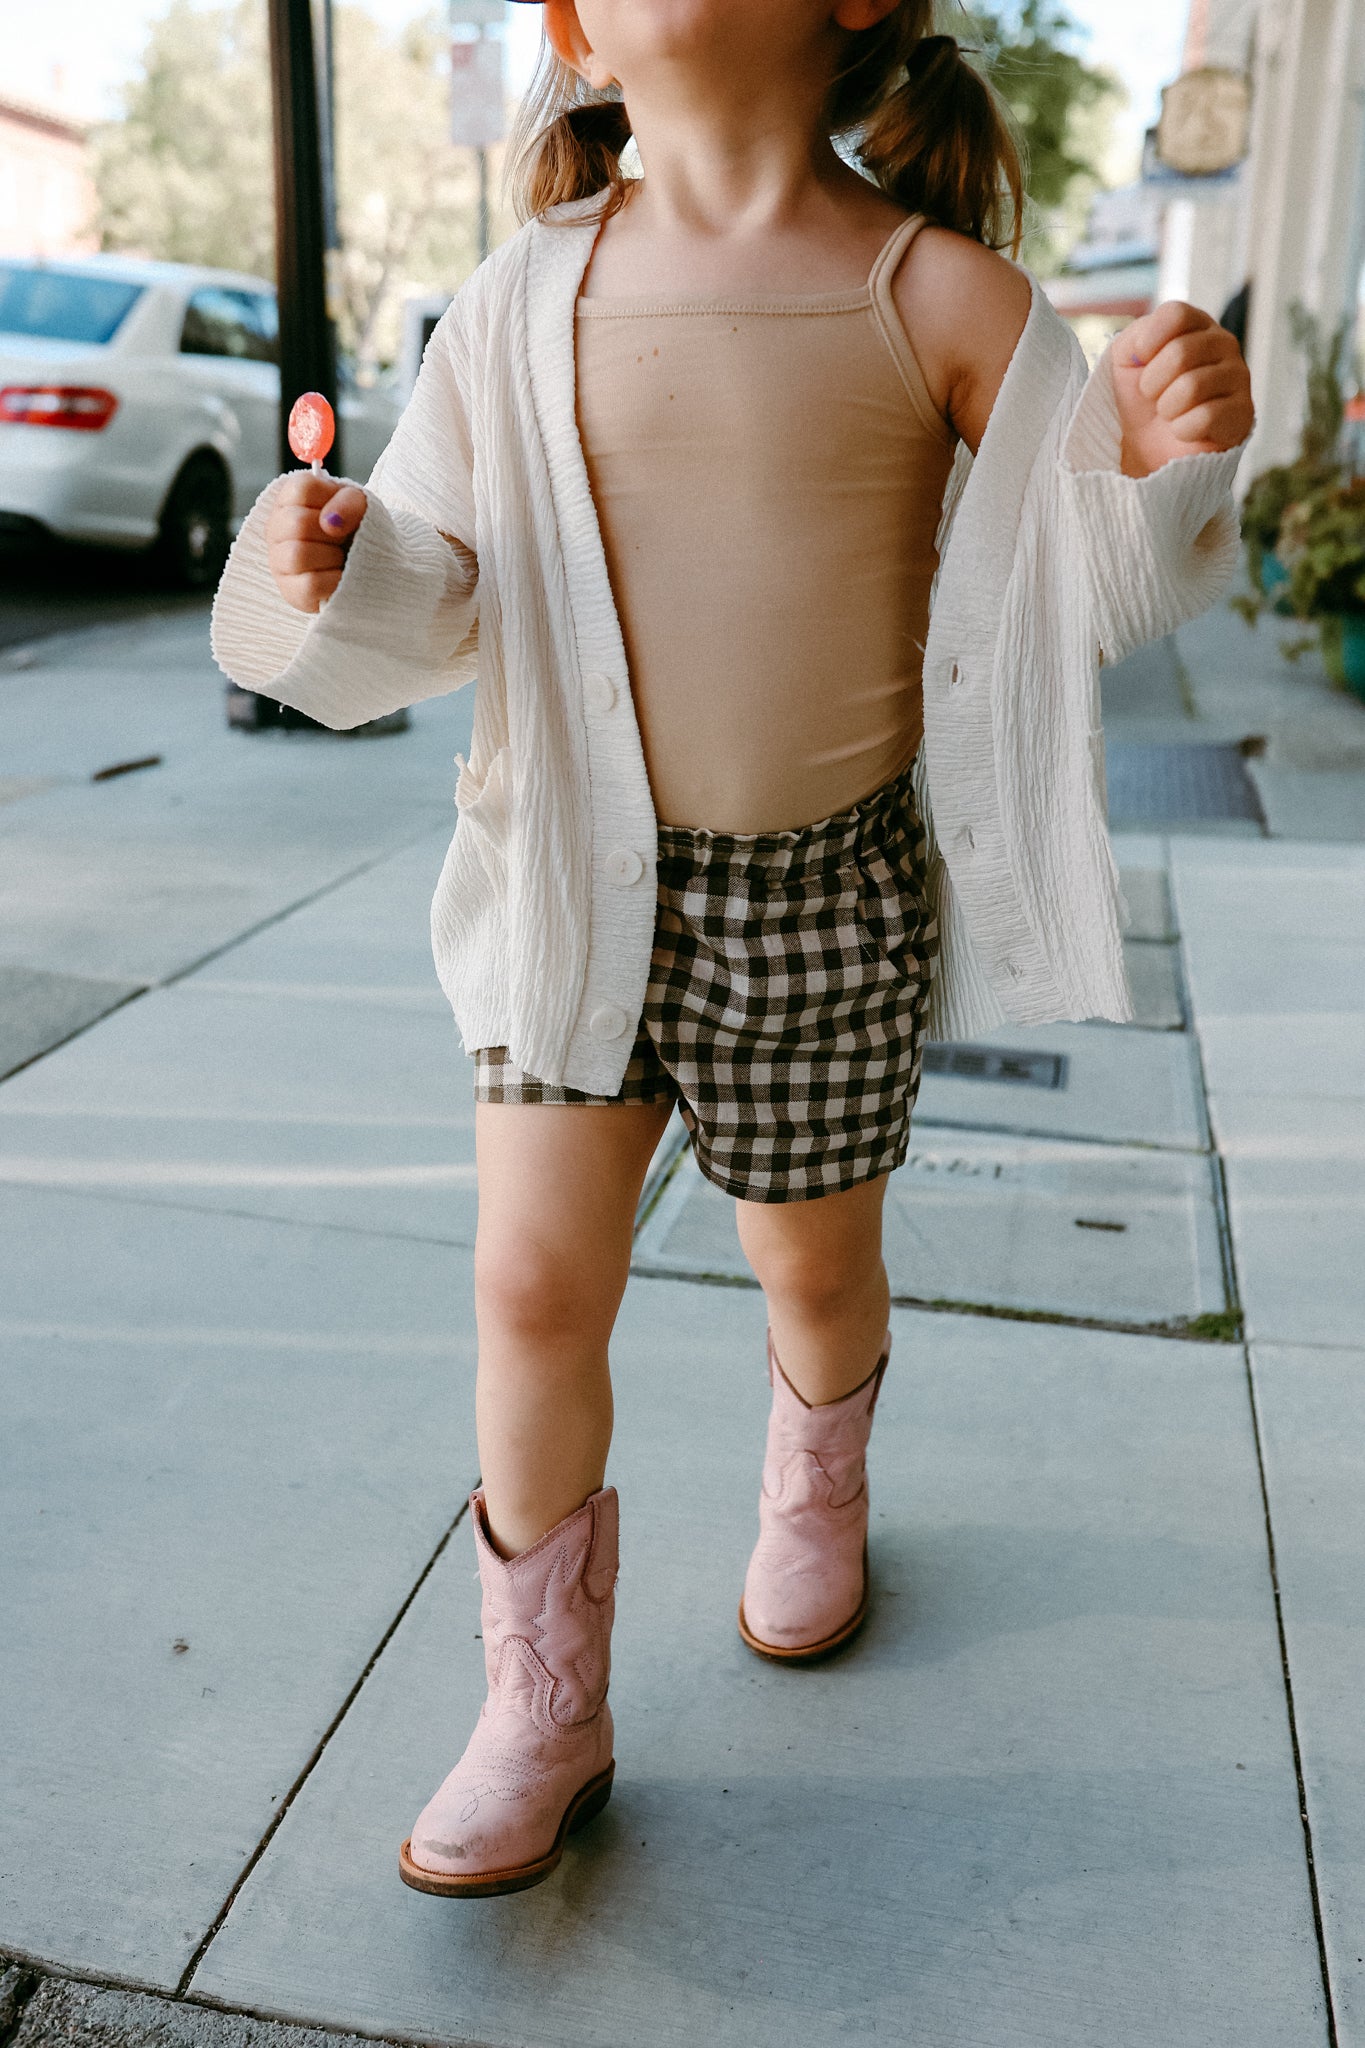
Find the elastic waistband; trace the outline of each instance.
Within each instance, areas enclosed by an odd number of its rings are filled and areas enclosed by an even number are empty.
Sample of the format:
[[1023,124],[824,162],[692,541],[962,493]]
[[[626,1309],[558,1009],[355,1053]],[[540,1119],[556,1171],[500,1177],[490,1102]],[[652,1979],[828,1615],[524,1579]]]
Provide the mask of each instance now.
[[834,869],[867,851],[884,847],[897,831],[922,831],[914,790],[914,762],[907,769],[848,809],[804,827],[749,835],[720,832],[705,828],[661,825],[658,830],[658,858],[661,866],[672,861],[695,867],[723,865],[736,869],[755,868],[778,874]]

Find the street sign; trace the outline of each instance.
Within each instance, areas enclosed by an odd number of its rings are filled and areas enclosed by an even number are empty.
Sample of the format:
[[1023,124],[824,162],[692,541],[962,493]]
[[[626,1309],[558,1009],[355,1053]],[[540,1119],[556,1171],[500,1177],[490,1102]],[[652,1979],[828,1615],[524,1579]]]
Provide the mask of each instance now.
[[456,145],[481,149],[500,143],[505,133],[504,0],[454,0],[450,10],[451,32],[451,139]]
[[477,148],[491,146],[503,140],[505,129],[503,46],[501,40],[482,36],[451,42],[451,140],[458,145]]
[[1164,90],[1157,139],[1158,156],[1165,166],[1188,178],[1229,172],[1244,160],[1249,150],[1252,92],[1250,78],[1241,71],[1209,66],[1189,71]]

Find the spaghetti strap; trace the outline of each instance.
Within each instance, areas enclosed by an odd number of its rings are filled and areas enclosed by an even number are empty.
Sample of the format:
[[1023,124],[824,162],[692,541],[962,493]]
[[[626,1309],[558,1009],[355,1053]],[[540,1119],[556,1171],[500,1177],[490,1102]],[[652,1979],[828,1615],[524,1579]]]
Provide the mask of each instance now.
[[927,221],[924,215],[915,215],[902,222],[882,248],[869,275],[868,287],[875,317],[923,425],[945,445],[954,441],[953,430],[934,404],[927,383],[891,291],[891,283],[899,264]]

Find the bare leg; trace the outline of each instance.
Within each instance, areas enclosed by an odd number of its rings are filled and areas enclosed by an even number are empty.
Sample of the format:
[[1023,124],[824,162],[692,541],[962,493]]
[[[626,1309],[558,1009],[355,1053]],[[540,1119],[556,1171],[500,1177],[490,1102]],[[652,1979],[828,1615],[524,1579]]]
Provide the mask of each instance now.
[[743,1250],[766,1295],[774,1345],[785,1375],[812,1407],[839,1400],[869,1377],[880,1358],[889,1316],[889,1289],[882,1257],[882,1211],[887,1179],[883,1178],[812,1200],[782,1204],[737,1202],[737,1222]]
[[628,1276],[633,1220],[649,1162],[667,1120],[671,1105],[564,1106],[479,1103],[476,1107],[479,1210],[474,1271],[479,1348],[476,1408],[481,1473],[493,1543],[508,1557],[527,1549],[602,1486],[613,1422],[607,1345]]

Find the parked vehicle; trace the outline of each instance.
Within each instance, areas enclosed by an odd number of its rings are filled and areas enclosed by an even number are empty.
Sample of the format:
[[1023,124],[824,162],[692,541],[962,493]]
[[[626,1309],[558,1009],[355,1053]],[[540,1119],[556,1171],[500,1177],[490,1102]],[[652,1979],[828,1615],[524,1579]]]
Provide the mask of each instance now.
[[[66,539],[132,549],[159,547],[171,572],[189,588],[215,583],[233,531],[278,466],[279,382],[275,291],[265,280],[226,271],[108,256],[48,261],[0,258],[0,532],[47,532]],[[346,375],[339,396],[342,451],[347,473],[363,482],[392,432],[400,408],[396,388],[386,381],[362,390]]]

